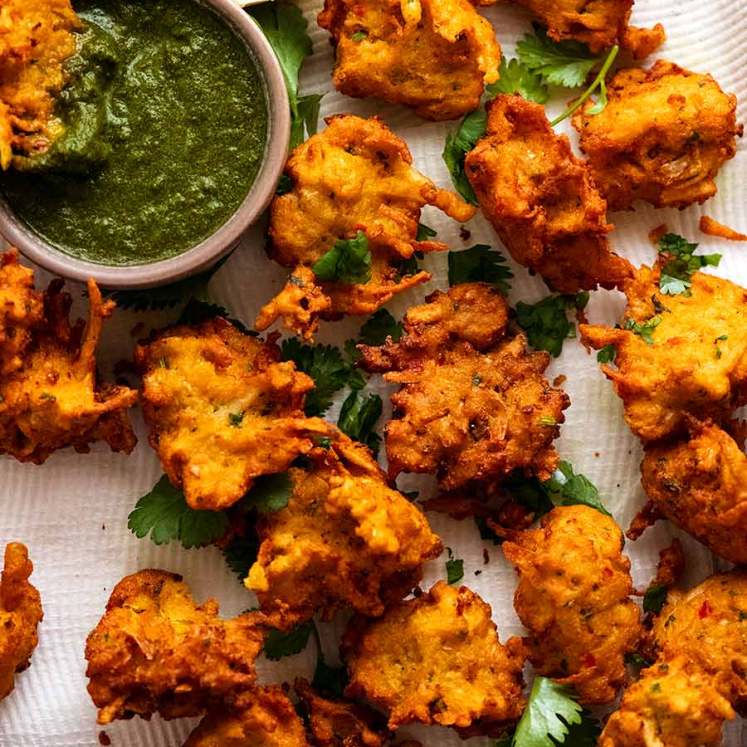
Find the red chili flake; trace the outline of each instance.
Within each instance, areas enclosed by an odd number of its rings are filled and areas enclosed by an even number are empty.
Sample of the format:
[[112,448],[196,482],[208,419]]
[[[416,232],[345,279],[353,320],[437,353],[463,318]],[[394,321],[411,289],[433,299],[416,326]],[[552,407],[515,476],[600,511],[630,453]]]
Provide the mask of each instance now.
[[101,731],[98,736],[99,743],[105,747],[111,746],[111,739],[105,731]]
[[591,653],[587,653],[582,657],[582,662],[585,667],[594,667],[596,664],[596,659]]
[[609,577],[613,576],[613,572],[611,568],[607,567],[606,566],[603,570],[603,575],[607,577]]
[[701,606],[698,615],[700,619],[706,618],[714,611],[707,600],[705,600]]

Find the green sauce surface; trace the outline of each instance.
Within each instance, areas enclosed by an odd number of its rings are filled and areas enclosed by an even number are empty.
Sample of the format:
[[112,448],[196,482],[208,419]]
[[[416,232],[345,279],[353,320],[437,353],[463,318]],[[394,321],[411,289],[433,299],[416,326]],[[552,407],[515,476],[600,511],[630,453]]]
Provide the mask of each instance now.
[[261,76],[246,46],[218,16],[193,0],[79,0],[73,5],[88,26],[80,41],[78,54],[69,61],[70,82],[59,98],[56,112],[65,125],[65,133],[47,153],[23,160],[0,179],[0,188],[17,215],[46,240],[72,256],[99,263],[122,265],[150,262],[178,255],[213,233],[237,210],[252,186],[263,157],[267,136],[267,101]]

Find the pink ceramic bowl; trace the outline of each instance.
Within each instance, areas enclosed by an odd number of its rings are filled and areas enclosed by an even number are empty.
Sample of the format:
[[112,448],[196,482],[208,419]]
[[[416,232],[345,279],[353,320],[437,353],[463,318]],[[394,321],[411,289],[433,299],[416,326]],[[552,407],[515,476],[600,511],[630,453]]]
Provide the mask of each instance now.
[[216,11],[229,27],[242,39],[253,56],[264,79],[268,108],[268,134],[263,161],[251,190],[233,216],[216,232],[196,246],[173,258],[140,265],[110,266],[77,259],[57,249],[27,227],[0,196],[0,232],[10,244],[17,247],[27,258],[57,275],[81,281],[93,278],[103,287],[117,289],[146,288],[170,283],[205,270],[234,249],[243,234],[258,218],[270,203],[285,164],[290,137],[290,112],[288,95],[280,65],[270,45],[257,23],[232,0],[198,0]]

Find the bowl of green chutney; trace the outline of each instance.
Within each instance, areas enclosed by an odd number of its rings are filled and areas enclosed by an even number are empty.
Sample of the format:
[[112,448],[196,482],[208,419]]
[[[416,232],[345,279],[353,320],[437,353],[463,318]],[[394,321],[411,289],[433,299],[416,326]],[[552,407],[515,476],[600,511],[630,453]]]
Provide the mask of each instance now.
[[55,101],[55,117],[62,122],[62,134],[43,152],[14,159],[12,167],[0,175],[0,232],[28,258],[56,274],[78,280],[93,279],[108,288],[144,288],[172,282],[208,268],[235,248],[244,233],[266,208],[274,194],[286,160],[290,133],[289,100],[280,64],[257,23],[231,0],[72,0],[84,26],[77,34],[77,53],[66,62],[66,85]]

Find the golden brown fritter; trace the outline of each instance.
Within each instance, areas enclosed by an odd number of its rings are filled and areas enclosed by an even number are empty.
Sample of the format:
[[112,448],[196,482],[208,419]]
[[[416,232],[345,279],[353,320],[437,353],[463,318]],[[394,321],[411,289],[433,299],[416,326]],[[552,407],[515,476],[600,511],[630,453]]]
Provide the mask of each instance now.
[[[601,367],[603,372],[612,382],[625,407],[625,417],[631,429],[645,443],[685,433],[688,415],[700,419],[728,420],[733,410],[747,402],[747,291],[731,282],[699,272],[694,273],[689,293],[666,295],[659,290],[660,269],[643,266],[624,288],[629,305],[620,328],[585,325],[580,326],[583,341],[597,349],[612,345],[616,351],[615,363]],[[639,334],[633,327],[638,324]]]
[[76,31],[81,30],[82,24],[75,13],[69,0],[1,0],[0,5],[0,169],[7,169],[11,164],[14,155],[27,156],[47,150],[52,142],[60,133],[62,126],[54,117],[54,98],[65,85],[64,63],[76,52]]
[[166,719],[200,715],[207,709],[223,706],[240,709],[251,706],[251,688],[257,679],[253,664],[264,644],[263,617],[258,613],[249,612],[229,620],[218,618],[218,603],[211,598],[198,607],[193,600],[188,587],[178,575],[158,570],[144,570],[120,580],[112,592],[103,617],[87,639],[86,648],[88,691],[99,710],[98,722],[102,724],[136,715],[147,718],[158,711]]
[[43,617],[40,594],[28,580],[33,571],[33,566],[28,557],[28,550],[23,544],[14,542],[6,545],[4,553],[4,567],[0,580],[0,701],[13,690],[15,674],[27,668],[38,641],[37,628]]
[[312,448],[314,435],[326,435],[331,427],[319,418],[305,418],[303,410],[305,396],[314,386],[312,379],[297,370],[292,362],[279,362],[279,350],[273,339],[266,342],[241,332],[224,319],[218,318],[193,326],[179,326],[165,330],[135,350],[135,360],[143,372],[142,400],[145,417],[151,429],[150,443],[158,453],[166,473],[174,485],[183,489],[188,503],[192,508],[218,510],[227,508],[242,498],[258,476],[284,471],[294,459]]
[[666,604],[654,623],[651,654],[663,661],[682,655],[713,677],[716,687],[738,712],[744,713],[747,705],[747,572],[737,570],[712,576],[686,593],[670,591]]
[[368,622],[355,617],[350,623],[342,643],[342,653],[351,674],[346,696],[365,698],[386,712],[390,729],[414,722],[454,727],[465,735],[482,734],[497,736],[520,717],[524,706],[522,671],[525,655],[520,639],[510,639],[505,646],[500,643],[489,605],[466,587],[455,588],[439,581],[427,594],[390,606],[382,618]]
[[22,357],[31,340],[33,330],[42,324],[44,316],[43,295],[35,290],[33,270],[18,264],[18,250],[13,249],[0,255],[0,376],[7,376],[22,367]]
[[[439,188],[412,167],[412,157],[406,144],[378,119],[342,115],[327,119],[328,127],[294,150],[286,166],[286,173],[293,185],[289,192],[275,198],[271,208],[269,255],[281,264],[294,269],[289,283],[279,297],[261,311],[256,323],[258,330],[266,329],[281,315],[289,328],[308,338],[313,336],[320,318],[337,318],[344,314],[370,314],[400,292],[430,279],[425,271],[403,276],[401,264],[416,252],[444,251],[448,248],[443,243],[416,240],[421,208],[430,204],[438,207],[456,220],[467,221],[474,216],[476,210],[452,193]],[[353,238],[360,230],[366,234],[371,254],[371,280],[360,284],[316,281],[309,269],[332,248],[337,240]]]
[[[495,290],[483,284],[465,284],[429,296],[427,304],[409,309],[404,320],[405,334],[399,343],[388,342],[380,348],[362,347],[362,367],[372,371],[384,371],[386,381],[403,385],[392,397],[396,416],[386,425],[386,444],[390,477],[402,472],[437,473],[441,487],[451,490],[478,480],[499,480],[517,468],[546,480],[557,467],[558,457],[552,445],[570,401],[562,391],[551,386],[542,375],[551,360],[546,352],[529,352],[524,334],[500,342],[505,330],[506,306]],[[497,309],[494,315],[479,312]]]
[[494,83],[498,78],[502,53],[491,24],[479,15],[469,0],[325,0],[324,10],[319,15],[319,25],[331,32],[336,48],[336,65],[333,78],[336,88],[344,94],[356,97],[376,97],[389,102],[413,107],[419,115],[432,120],[456,119],[478,108],[486,84]]
[[[510,0],[515,4],[527,8],[540,23],[547,28],[548,36],[557,41],[574,40],[584,43],[595,53],[601,52],[617,43],[632,53],[635,59],[643,59],[664,43],[666,36],[663,26],[659,23],[652,29],[641,29],[628,25],[635,0]],[[475,0],[478,5],[494,5],[498,0]]]
[[516,567],[520,579],[514,600],[517,613],[531,634],[526,640],[532,664],[539,674],[556,678],[562,685],[573,686],[583,704],[602,704],[612,702],[626,679],[625,655],[634,650],[641,634],[639,607],[628,598],[633,591],[629,559],[622,554],[623,535],[613,519],[586,505],[557,507],[544,517],[540,527],[515,534],[512,540],[503,544],[504,554]]
[[303,724],[287,695],[277,685],[254,689],[247,698],[248,702],[241,710],[231,710],[223,708],[212,710],[203,719],[184,744],[184,747],[309,747]]
[[714,685],[713,679],[685,656],[678,656],[666,661],[659,662],[644,671],[641,678],[626,691],[618,710],[611,715],[599,740],[599,747],[719,747],[722,743],[722,729],[724,721],[734,718],[734,712],[727,701]]
[[441,541],[431,530],[424,514],[400,493],[388,487],[380,468],[366,448],[338,433],[330,449],[320,448],[311,453],[311,465],[308,469],[292,468],[290,472],[294,485],[293,493],[285,509],[259,517],[257,528],[261,544],[257,560],[250,570],[246,586],[256,593],[262,610],[273,618],[273,625],[289,628],[319,612],[330,618],[337,609],[347,605],[364,615],[381,616],[387,603],[397,601],[410,592],[422,578],[422,566],[426,561],[439,555],[442,549]]
[[[657,516],[667,518],[707,546],[711,551],[736,564],[747,564],[747,456],[730,435],[712,423],[691,423],[689,440],[652,446],[647,451],[641,467],[643,487],[651,503],[642,511],[645,517]],[[636,522],[633,538],[639,536],[649,521]]]
[[586,165],[573,154],[568,138],[553,131],[542,106],[531,102],[518,95],[500,95],[488,104],[487,133],[465,159],[465,171],[485,214],[516,261],[541,275],[550,287],[562,293],[574,293],[582,289],[609,288],[618,286],[633,273],[630,263],[613,253],[609,246],[607,235],[613,228],[606,220],[607,204],[596,188]]
[[[115,307],[114,301],[104,301],[95,282],[90,280],[87,287],[90,306],[88,324],[79,319],[73,326],[69,320],[72,298],[62,291],[63,281],[54,279],[44,295],[44,322],[33,328],[22,351],[17,350],[22,365],[0,381],[0,454],[6,453],[23,462],[42,463],[56,450],[72,446],[78,452],[88,452],[90,443],[100,440],[106,441],[114,451],[131,452],[137,442],[126,411],[137,401],[137,392],[125,387],[99,383],[96,370],[96,353],[104,320],[111,315]],[[37,312],[32,304],[34,320]]]
[[389,734],[385,722],[381,715],[369,708],[347,701],[324,698],[314,691],[305,679],[297,679],[294,684],[294,688],[299,698],[313,741],[314,747],[382,747],[389,742]]
[[595,182],[613,210],[630,209],[635,200],[645,200],[657,207],[685,207],[694,203],[702,203],[717,193],[715,178],[722,165],[736,154],[736,137],[742,135],[743,127],[736,122],[736,97],[724,93],[712,77],[688,71],[661,59],[648,71],[636,68],[619,71],[608,84],[609,103],[601,114],[591,114],[589,104],[574,117],[573,122],[580,135],[580,146],[587,155]]

